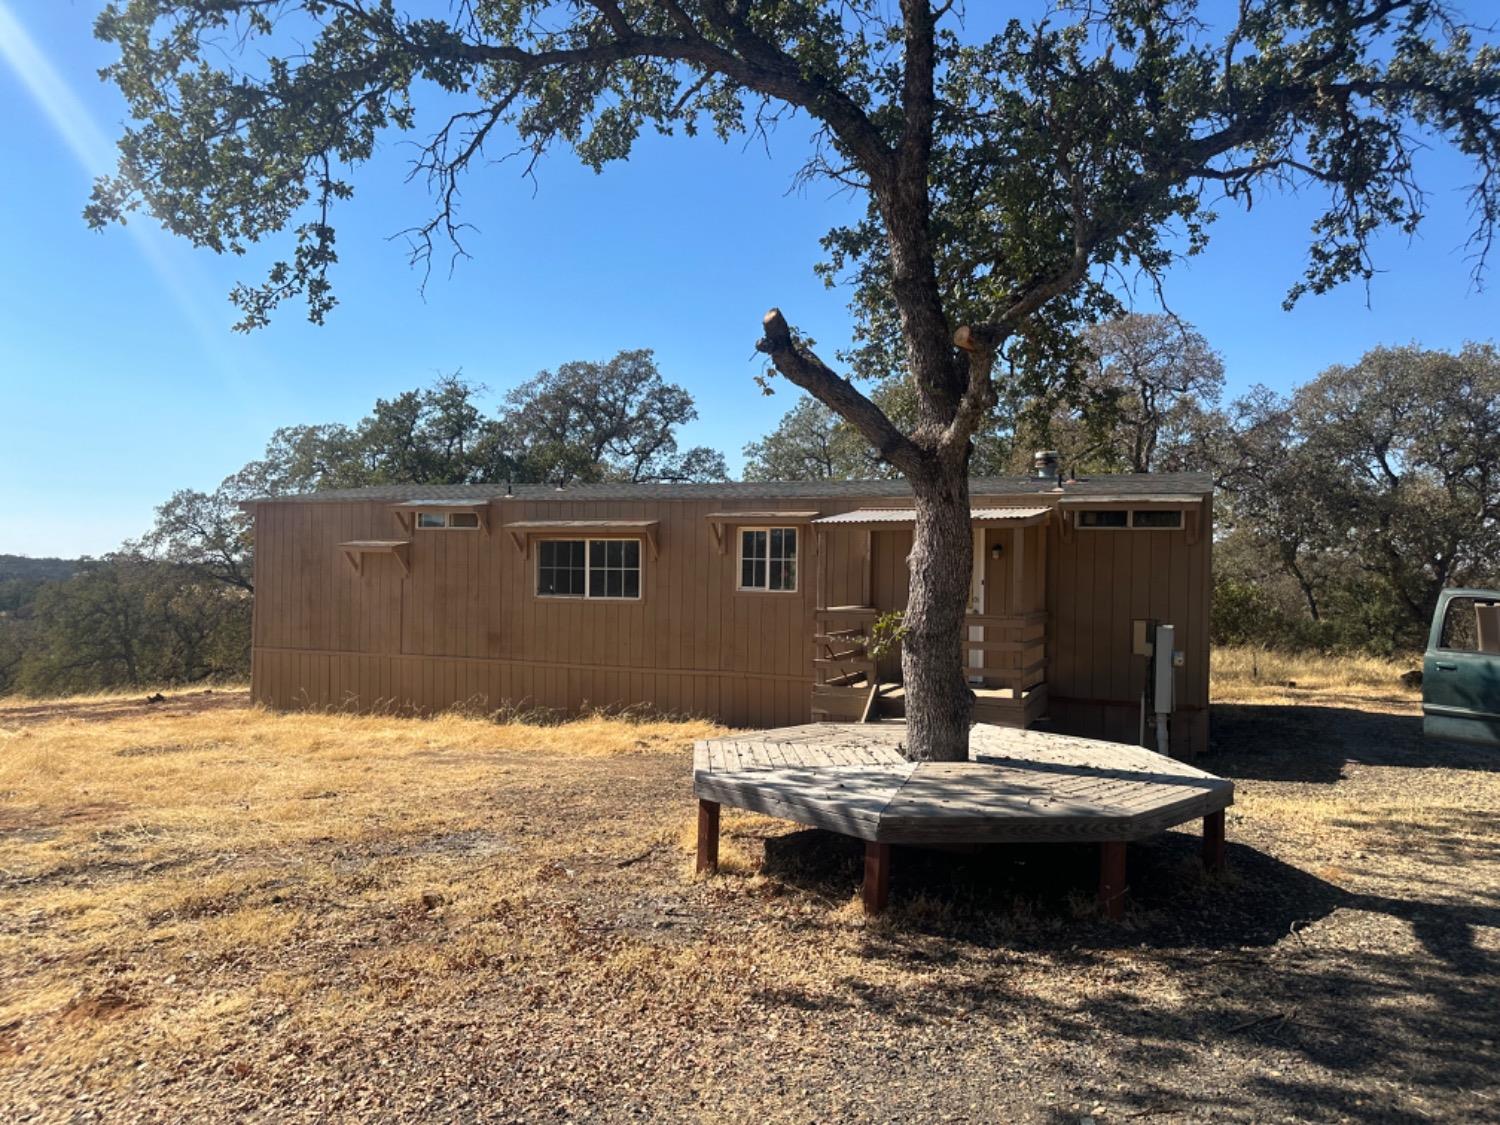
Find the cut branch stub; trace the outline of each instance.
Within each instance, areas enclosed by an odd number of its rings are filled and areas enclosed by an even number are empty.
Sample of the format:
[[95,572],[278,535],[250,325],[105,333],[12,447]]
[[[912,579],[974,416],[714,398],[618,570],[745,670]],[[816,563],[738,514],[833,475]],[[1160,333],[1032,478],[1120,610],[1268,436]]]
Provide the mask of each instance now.
[[966,325],[958,328],[954,333],[953,342],[956,347],[968,353],[972,353],[982,350],[982,345],[971,327]]
[[798,342],[779,308],[772,307],[762,319],[763,336],[756,344],[757,350],[769,356],[777,371],[853,425],[870,443],[880,457],[906,474],[918,474],[928,467],[922,451],[896,427],[878,406],[858,390],[851,381],[838,375],[804,345]]
[[790,329],[780,309],[773,307],[763,317],[763,327],[764,339],[758,346],[759,350],[768,352],[778,345],[790,343]]

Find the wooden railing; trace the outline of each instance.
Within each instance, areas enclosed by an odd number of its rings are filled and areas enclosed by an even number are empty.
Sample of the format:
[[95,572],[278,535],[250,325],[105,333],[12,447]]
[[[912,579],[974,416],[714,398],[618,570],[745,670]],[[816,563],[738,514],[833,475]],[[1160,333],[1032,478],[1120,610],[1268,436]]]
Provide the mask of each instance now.
[[814,659],[814,713],[820,717],[854,720],[868,717],[877,687],[876,662],[869,652],[870,628],[881,612],[871,607],[844,606],[815,610]]
[[[1018,694],[1045,681],[1047,613],[1040,611],[1018,615],[996,615],[972,614],[966,616],[963,646],[966,654],[978,651],[984,654],[983,667],[966,669],[971,674],[981,675],[989,686],[1008,687]],[[982,630],[979,638],[970,639],[973,628]]]
[[[883,611],[868,606],[841,606],[815,610],[813,711],[816,717],[852,721],[870,716],[880,688],[876,659],[869,653],[872,627]],[[1034,695],[1040,706],[1044,693],[1033,690],[1045,683],[1047,614],[1040,612],[1012,615],[969,614],[965,618],[962,643],[965,652],[966,674],[981,676],[987,687],[1009,689],[1017,706]],[[968,656],[975,652],[983,653],[983,667],[968,667]]]
[[814,635],[814,663],[816,683],[842,687],[855,686],[861,676],[867,684],[874,681],[875,662],[869,653],[870,627],[879,615],[879,611],[869,607],[833,607],[815,611],[817,630]]

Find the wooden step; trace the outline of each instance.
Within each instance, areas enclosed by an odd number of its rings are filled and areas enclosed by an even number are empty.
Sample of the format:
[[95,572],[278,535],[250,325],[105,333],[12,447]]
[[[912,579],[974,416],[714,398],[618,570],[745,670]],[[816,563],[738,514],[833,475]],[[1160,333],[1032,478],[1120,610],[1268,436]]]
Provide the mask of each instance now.
[[[999,726],[1022,728],[1030,726],[1046,716],[1047,696],[1045,684],[1022,692],[1018,699],[1009,688],[974,687],[976,697],[973,713],[973,720]],[[875,701],[875,711],[882,718],[904,718],[906,713],[904,688],[900,685],[883,685]]]
[[825,656],[815,657],[814,664],[841,664],[854,663],[861,664],[872,663],[866,655],[863,649],[851,649],[838,653],[830,653]]

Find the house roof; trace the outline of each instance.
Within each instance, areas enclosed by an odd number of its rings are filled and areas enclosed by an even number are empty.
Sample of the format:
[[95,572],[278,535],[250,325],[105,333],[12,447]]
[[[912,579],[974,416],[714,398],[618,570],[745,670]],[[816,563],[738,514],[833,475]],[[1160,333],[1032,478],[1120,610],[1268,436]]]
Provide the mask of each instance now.
[[[903,479],[850,481],[836,480],[781,482],[647,483],[610,482],[570,485],[564,488],[542,485],[506,485],[502,483],[442,485],[395,484],[353,489],[339,489],[263,498],[261,502],[296,503],[367,501],[399,502],[407,505],[473,503],[512,498],[533,501],[720,501],[810,500],[819,498],[908,499],[912,489]],[[1102,500],[1185,495],[1200,497],[1213,493],[1212,478],[1208,473],[1101,474],[1066,483],[1060,491],[1052,480],[1021,476],[972,478],[969,489],[974,497],[1019,496],[1082,498]]]

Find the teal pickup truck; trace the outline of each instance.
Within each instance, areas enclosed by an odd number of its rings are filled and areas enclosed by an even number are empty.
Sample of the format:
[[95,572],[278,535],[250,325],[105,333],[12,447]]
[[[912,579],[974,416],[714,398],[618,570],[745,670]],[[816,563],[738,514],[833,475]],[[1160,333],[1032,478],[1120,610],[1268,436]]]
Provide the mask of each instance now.
[[1475,589],[1448,589],[1441,594],[1432,623],[1423,668],[1423,700],[1424,734],[1430,738],[1500,746],[1500,591]]

